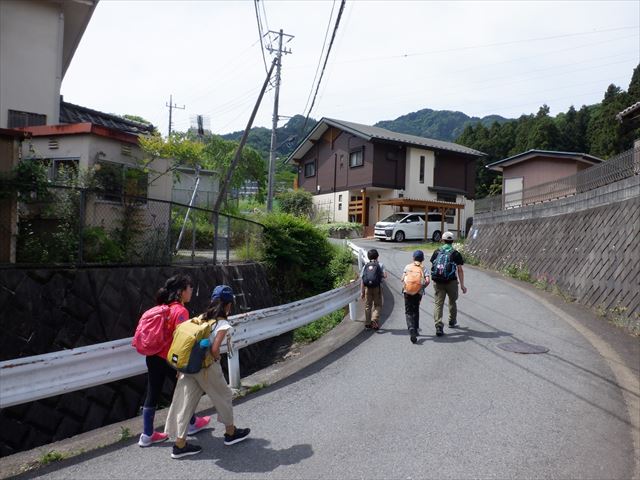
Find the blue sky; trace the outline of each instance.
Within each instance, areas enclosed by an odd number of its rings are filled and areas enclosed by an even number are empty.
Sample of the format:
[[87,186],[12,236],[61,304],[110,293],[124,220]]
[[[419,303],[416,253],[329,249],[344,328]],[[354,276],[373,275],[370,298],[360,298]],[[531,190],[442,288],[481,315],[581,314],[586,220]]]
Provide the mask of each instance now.
[[[640,1],[500,1],[494,2],[376,1],[352,0],[347,2],[311,117],[325,116],[369,124],[425,108],[462,111],[471,116],[498,114],[509,118],[536,112],[543,103],[549,105],[553,114],[600,101],[607,86],[612,83],[627,89],[633,68],[640,62]],[[205,116],[213,132],[222,134],[244,128],[265,76],[254,1],[140,1],[100,0],[63,82],[62,92],[67,101],[110,113],[139,115],[156,124],[164,135],[167,131],[169,94],[183,110],[174,110],[174,129],[185,130],[198,113]],[[340,1],[260,1],[257,5],[263,29],[280,30],[295,37],[286,45],[293,52],[283,58],[279,113],[284,117],[306,112],[327,30],[330,38]],[[253,126],[270,127],[274,92],[268,91]]]

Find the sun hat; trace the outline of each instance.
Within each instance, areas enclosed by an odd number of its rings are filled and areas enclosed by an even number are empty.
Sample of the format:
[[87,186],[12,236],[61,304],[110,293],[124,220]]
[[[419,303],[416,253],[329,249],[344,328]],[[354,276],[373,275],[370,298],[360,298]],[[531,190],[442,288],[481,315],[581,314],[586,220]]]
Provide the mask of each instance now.
[[214,288],[211,297],[211,301],[218,299],[225,303],[229,303],[234,301],[234,297],[233,290],[227,285],[219,285]]
[[447,241],[453,241],[454,239],[453,233],[449,231],[446,231],[442,236],[442,240]]

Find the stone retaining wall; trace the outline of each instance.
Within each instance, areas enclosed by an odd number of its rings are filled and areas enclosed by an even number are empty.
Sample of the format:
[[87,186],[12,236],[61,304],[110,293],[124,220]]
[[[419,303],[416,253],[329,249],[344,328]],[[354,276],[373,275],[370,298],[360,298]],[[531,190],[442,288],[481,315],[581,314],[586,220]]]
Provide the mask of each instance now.
[[[110,341],[132,336],[141,313],[153,305],[155,293],[167,278],[177,273],[189,273],[194,281],[193,299],[187,306],[192,314],[200,313],[207,306],[213,285],[224,283],[231,285],[237,295],[233,314],[274,306],[264,269],[259,264],[241,264],[232,266],[83,268],[79,269],[1,269],[0,277],[0,361]],[[146,386],[146,374],[136,377],[4,409],[0,413],[0,457],[29,449],[135,416],[143,400]],[[247,375],[268,365],[291,344],[291,335],[286,335],[240,350],[241,375]],[[166,405],[169,401],[173,386],[166,382],[163,401]]]
[[640,323],[640,176],[636,175],[625,180],[564,199],[502,211],[477,215],[465,248],[487,266],[499,270],[511,265],[528,270],[532,278],[555,284],[563,291],[585,304],[609,312],[614,311],[634,324]]

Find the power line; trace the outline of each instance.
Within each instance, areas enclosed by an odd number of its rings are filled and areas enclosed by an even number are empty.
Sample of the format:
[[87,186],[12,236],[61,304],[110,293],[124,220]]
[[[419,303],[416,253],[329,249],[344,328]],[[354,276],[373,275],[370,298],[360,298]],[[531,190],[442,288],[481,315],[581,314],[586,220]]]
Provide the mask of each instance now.
[[317,85],[315,93],[311,105],[307,114],[301,130],[297,137],[300,137],[304,133],[308,119],[314,106],[315,102],[321,83],[327,63],[339,25],[346,1],[347,0],[342,0],[341,3],[332,35],[321,72]]
[[[528,39],[514,40],[489,44],[471,45],[447,49],[426,51],[414,53],[396,54],[396,55],[372,57],[360,57],[352,59],[347,59],[334,62],[336,64],[367,62],[378,60],[400,59],[418,56],[437,54],[493,47],[521,43],[533,42],[563,38],[583,36],[625,30],[638,30],[640,26],[632,26],[620,27],[596,31],[577,32],[568,34],[532,38]],[[301,65],[291,68],[304,68],[312,66],[310,63],[305,65]],[[605,43],[610,41],[608,40],[602,42]],[[628,37],[619,37],[623,39]]]
[[265,25],[267,32],[270,31],[266,13],[264,1],[261,2],[263,14],[262,17],[264,19]]
[[334,0],[332,4],[332,8],[330,14],[329,20],[328,21],[322,48],[317,64],[316,69],[312,83],[306,103],[302,112],[306,111],[313,93],[313,89],[322,63],[322,59],[327,45],[327,40],[335,6],[335,0]]
[[265,69],[265,72],[269,71],[268,70],[266,62],[266,59],[264,51],[263,38],[262,27],[259,15],[258,2],[258,0],[254,0],[254,4],[256,16],[256,19],[258,27],[259,37],[261,48],[261,52]]

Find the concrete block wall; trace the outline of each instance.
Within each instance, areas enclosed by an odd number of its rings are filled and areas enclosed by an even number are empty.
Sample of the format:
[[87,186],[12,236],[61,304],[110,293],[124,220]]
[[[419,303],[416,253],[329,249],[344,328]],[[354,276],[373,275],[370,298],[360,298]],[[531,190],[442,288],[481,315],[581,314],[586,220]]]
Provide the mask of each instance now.
[[[273,302],[265,271],[258,263],[230,266],[85,268],[79,269],[1,269],[0,275],[0,360],[7,360],[125,338],[132,336],[141,313],[154,304],[155,293],[167,278],[177,273],[189,273],[195,281],[192,301],[186,306],[193,315],[201,313],[208,304],[212,287],[222,283],[232,286],[237,296],[233,314],[270,307]],[[0,410],[0,457],[65,438],[112,423],[136,416],[145,396],[146,375],[136,377]],[[250,346],[240,351],[241,375],[247,375],[270,364],[291,342],[290,334]],[[162,403],[168,406],[174,386],[166,381]]]
[[608,310],[618,307],[628,319],[635,323],[640,322],[640,176],[636,175],[624,180],[567,198],[513,209],[476,215],[473,228],[468,238],[466,249],[489,267],[500,270],[509,265],[516,265],[528,269],[533,279],[545,279],[586,305]]

